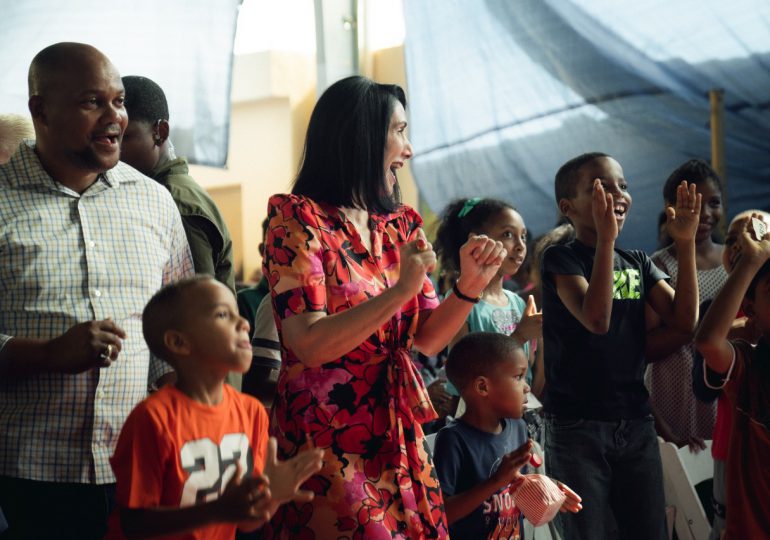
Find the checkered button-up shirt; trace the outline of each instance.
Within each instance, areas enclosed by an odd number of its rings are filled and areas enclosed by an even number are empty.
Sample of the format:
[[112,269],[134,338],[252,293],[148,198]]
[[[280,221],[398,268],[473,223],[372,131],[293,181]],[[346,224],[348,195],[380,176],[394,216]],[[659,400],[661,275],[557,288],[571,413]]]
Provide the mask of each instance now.
[[108,461],[125,418],[135,405],[147,395],[150,354],[142,335],[141,314],[147,300],[164,284],[193,273],[192,260],[179,213],[169,193],[163,187],[122,163],[103,174],[82,195],[54,181],[42,167],[34,151],[34,143],[26,140],[8,163],[0,166],[0,363],[4,346],[14,337],[50,339],[59,336],[76,323],[112,317],[127,333],[119,358],[109,368],[97,368],[75,375],[50,372],[15,378],[0,375],[0,475],[36,480],[101,484],[115,481]]

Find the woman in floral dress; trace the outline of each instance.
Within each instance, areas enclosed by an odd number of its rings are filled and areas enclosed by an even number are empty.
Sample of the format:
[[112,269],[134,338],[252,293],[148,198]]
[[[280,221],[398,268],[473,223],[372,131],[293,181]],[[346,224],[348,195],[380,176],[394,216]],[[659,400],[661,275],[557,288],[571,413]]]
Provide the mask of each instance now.
[[477,297],[497,271],[506,253],[501,244],[482,236],[471,237],[462,249],[462,270],[456,293],[440,306],[427,273],[433,269],[436,257],[421,228],[422,220],[414,210],[399,203],[396,173],[413,154],[406,135],[405,96],[400,86],[378,84],[362,77],[350,77],[333,84],[320,98],[310,119],[302,164],[291,195],[276,195],[270,199],[265,274],[269,281],[282,348],[283,360],[273,412],[273,429],[284,459],[307,447],[324,449],[324,469],[304,485],[316,495],[311,503],[282,506],[267,529],[268,537],[310,539],[446,538],[447,532],[441,492],[420,424],[436,417],[419,373],[410,359],[412,345],[429,355],[440,351],[461,326]]

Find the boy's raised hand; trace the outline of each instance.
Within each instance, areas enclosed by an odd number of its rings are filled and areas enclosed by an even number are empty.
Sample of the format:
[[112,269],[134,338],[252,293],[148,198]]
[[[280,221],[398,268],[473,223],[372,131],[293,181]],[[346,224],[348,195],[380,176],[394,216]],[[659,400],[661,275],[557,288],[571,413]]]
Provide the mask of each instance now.
[[533,295],[529,295],[527,301],[522,317],[512,335],[521,345],[533,339],[538,339],[542,337],[542,311],[538,311],[535,302]]
[[618,235],[618,226],[614,211],[614,200],[611,194],[606,193],[599,178],[595,178],[593,188],[592,212],[597,235],[597,240],[614,241]]
[[697,193],[695,184],[689,184],[684,180],[677,188],[676,206],[667,206],[666,210],[667,218],[667,231],[672,240],[676,243],[693,241],[699,224],[702,195]]
[[745,260],[753,263],[760,267],[766,260],[770,259],[770,233],[766,232],[764,236],[760,239],[755,239],[755,230],[751,219],[757,219],[763,221],[761,214],[753,213],[750,219],[747,220],[743,229],[737,239],[738,251],[735,266]]
[[275,507],[288,501],[307,502],[313,500],[313,492],[300,489],[301,484],[305,482],[308,478],[321,469],[322,463],[323,451],[319,449],[306,450],[285,461],[277,461],[277,440],[273,437],[269,438],[264,473],[270,482],[272,501]]
[[567,486],[560,481],[556,481],[557,487],[565,494],[566,498],[560,510],[562,512],[569,512],[576,513],[582,510],[582,498]]
[[524,479],[521,470],[529,461],[532,453],[533,443],[530,439],[515,450],[502,457],[499,467],[492,476],[499,489],[513,483],[515,485]]

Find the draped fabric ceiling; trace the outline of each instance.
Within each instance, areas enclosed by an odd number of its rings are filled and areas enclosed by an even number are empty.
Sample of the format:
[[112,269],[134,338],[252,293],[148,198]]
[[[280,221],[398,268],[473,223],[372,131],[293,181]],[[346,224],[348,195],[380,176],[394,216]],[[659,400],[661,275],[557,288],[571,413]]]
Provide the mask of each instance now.
[[711,158],[708,90],[724,88],[728,207],[729,216],[749,207],[770,208],[770,5],[763,0],[638,0],[632,3],[607,0],[405,0],[406,55],[411,140],[417,153],[411,165],[423,199],[437,213],[452,199],[464,196],[500,197],[518,207],[532,233],[541,234],[554,225],[557,216],[553,192],[553,176],[561,164],[580,153],[597,150],[614,155],[623,167],[634,202],[619,244],[652,251],[657,237],[656,217],[662,209],[662,186],[670,171],[690,157]]

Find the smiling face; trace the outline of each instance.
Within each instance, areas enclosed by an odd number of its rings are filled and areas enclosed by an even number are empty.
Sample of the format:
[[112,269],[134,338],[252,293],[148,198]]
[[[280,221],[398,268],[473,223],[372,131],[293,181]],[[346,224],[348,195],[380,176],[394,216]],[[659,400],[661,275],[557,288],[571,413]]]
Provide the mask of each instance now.
[[[128,121],[124,105],[124,89],[118,72],[108,59],[94,49],[84,48],[50,74],[49,81],[38,95],[30,97],[30,108],[35,122],[38,150],[45,165],[57,180],[66,180],[67,176],[95,175],[110,169],[116,165],[120,156],[120,141]],[[57,174],[65,178],[56,178]]]
[[412,157],[412,148],[405,131],[407,126],[406,114],[403,105],[396,99],[388,128],[387,142],[385,147],[384,158],[385,189],[387,194],[391,195],[397,182],[397,170],[403,167],[406,161]]
[[494,240],[500,241],[509,253],[500,268],[500,275],[512,275],[516,274],[524,261],[527,253],[527,230],[520,214],[511,208],[504,208],[485,223],[484,233]]
[[499,418],[522,418],[524,411],[530,389],[526,381],[526,374],[528,367],[528,361],[523,349],[518,347],[512,351],[510,357],[500,362],[495,366],[493,374],[488,378],[488,402]]
[[606,193],[612,195],[614,212],[619,232],[621,231],[626,219],[632,203],[632,199],[628,191],[628,185],[620,165],[614,158],[604,156],[593,159],[578,169],[574,197],[559,201],[559,207],[563,214],[570,219],[575,228],[576,236],[583,241],[591,242],[596,236],[596,227],[594,222],[592,209],[594,180],[599,178]]
[[222,284],[212,279],[208,279],[197,283],[185,291],[185,310],[183,330],[179,330],[185,340],[189,358],[192,362],[181,361],[177,363],[184,369],[184,365],[208,370],[213,369],[221,371],[224,375],[229,371],[244,373],[249,369],[252,357],[252,350],[249,335],[249,324],[246,319],[240,316],[235,298],[231,291]]

